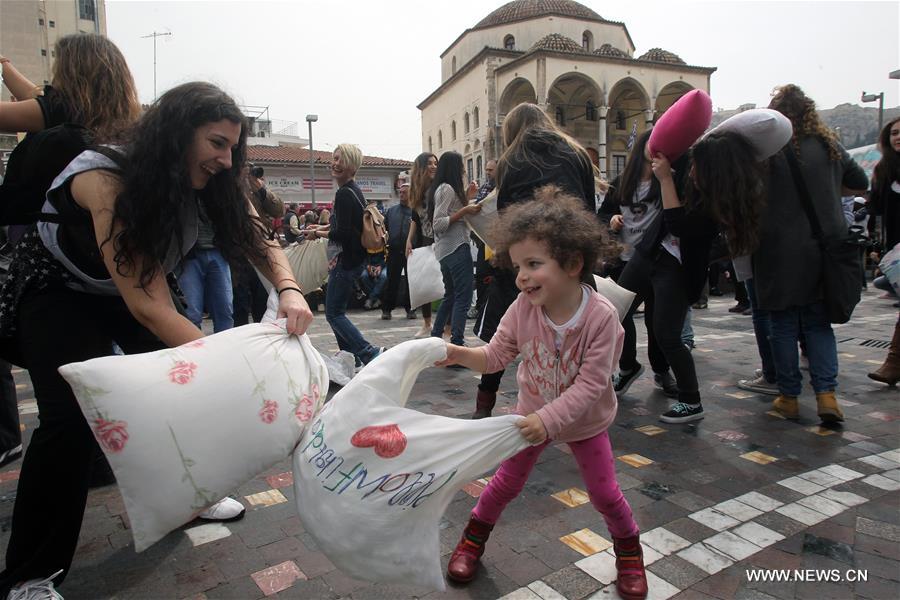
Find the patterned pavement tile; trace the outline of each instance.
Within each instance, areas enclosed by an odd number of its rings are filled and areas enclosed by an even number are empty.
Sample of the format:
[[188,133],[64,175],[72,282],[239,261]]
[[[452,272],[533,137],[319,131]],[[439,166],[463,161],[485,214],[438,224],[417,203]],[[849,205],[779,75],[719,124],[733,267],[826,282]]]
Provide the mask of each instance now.
[[752,462],[763,465],[769,464],[777,461],[778,459],[762,452],[757,451],[753,451],[741,455],[741,457]]
[[184,530],[194,547],[231,536],[231,532],[229,528],[223,524],[219,523],[210,523],[194,527]]
[[577,488],[569,488],[569,489],[553,494],[552,497],[566,506],[572,508],[588,503],[591,500],[586,492]]
[[739,524],[739,520],[719,512],[711,508],[707,508],[689,515],[688,516],[698,522],[717,531],[723,531]]
[[769,546],[786,538],[785,536],[754,521],[750,521],[732,530],[733,533],[761,548]]
[[715,550],[708,547],[701,543],[698,543],[678,552],[677,555],[689,563],[711,575],[717,573],[723,569],[732,565],[735,561]]
[[291,487],[293,484],[293,474],[290,470],[279,474],[266,477],[266,481],[273,489],[277,489],[287,487]]
[[272,567],[251,574],[251,576],[265,596],[270,596],[287,589],[291,587],[298,579],[303,580],[307,579],[306,575],[301,571],[293,561],[286,561]]
[[654,461],[638,454],[629,454],[627,455],[619,456],[618,459],[627,464],[633,467],[637,468],[641,468],[650,465],[654,463]]
[[246,496],[245,499],[253,506],[267,507],[282,503],[287,502],[287,498],[279,491],[274,489]]
[[612,546],[612,542],[604,538],[590,529],[583,529],[558,538],[562,542],[577,552],[585,556],[589,556],[603,551]]
[[666,432],[666,430],[657,426],[653,425],[647,425],[635,428],[634,430],[649,436],[653,436],[661,434]]

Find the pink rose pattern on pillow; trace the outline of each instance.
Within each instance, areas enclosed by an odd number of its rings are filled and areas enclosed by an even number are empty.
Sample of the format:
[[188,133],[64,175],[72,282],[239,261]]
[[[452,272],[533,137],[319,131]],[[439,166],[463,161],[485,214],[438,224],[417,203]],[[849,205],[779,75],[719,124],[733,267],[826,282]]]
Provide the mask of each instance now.
[[278,404],[275,400],[264,400],[263,406],[259,413],[260,420],[264,423],[269,424],[273,423],[277,419],[278,413]]
[[128,440],[127,422],[123,421],[109,421],[99,416],[92,425],[93,432],[98,442],[105,451],[115,453],[121,452],[124,448]]
[[178,360],[170,370],[169,369],[168,375],[171,382],[176,384],[183,385],[187,384],[195,377],[195,372],[198,368],[196,364],[192,362],[182,360]]

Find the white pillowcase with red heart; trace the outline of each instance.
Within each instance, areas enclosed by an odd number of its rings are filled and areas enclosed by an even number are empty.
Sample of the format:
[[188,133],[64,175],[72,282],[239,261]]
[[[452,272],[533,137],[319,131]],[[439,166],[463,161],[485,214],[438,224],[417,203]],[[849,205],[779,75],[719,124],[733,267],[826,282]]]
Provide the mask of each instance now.
[[363,369],[327,403],[304,434],[293,456],[294,487],[298,511],[306,530],[332,562],[350,577],[425,586],[441,590],[445,587],[440,561],[439,520],[458,489],[495,467],[501,461],[528,446],[515,424],[522,417],[512,415],[476,420],[447,418],[404,408],[419,372],[446,357],[446,344],[437,338],[406,342],[386,351]]
[[252,324],[212,335],[180,347],[145,354],[106,357],[65,365],[59,369],[73,389],[86,418],[114,470],[130,520],[136,550],[140,552],[172,530],[193,519],[199,512],[291,453],[311,419],[321,407],[328,388],[327,370],[307,337],[287,336],[283,320],[274,323]]

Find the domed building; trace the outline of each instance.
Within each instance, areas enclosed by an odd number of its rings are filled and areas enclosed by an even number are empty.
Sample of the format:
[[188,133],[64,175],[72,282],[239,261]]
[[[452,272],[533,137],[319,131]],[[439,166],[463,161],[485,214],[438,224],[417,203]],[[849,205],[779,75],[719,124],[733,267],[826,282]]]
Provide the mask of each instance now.
[[716,68],[689,65],[673,52],[655,47],[635,58],[635,45],[624,23],[607,20],[588,7],[572,0],[515,0],[502,5],[457,38],[441,55],[442,84],[417,106],[421,110],[423,148],[439,155],[451,149],[464,155],[469,174],[482,181],[484,163],[503,152],[501,126],[505,115],[520,102],[539,103],[567,133],[598,154],[600,169],[610,179],[623,170],[630,136],[647,128],[683,94],[695,88],[709,92],[711,75]]

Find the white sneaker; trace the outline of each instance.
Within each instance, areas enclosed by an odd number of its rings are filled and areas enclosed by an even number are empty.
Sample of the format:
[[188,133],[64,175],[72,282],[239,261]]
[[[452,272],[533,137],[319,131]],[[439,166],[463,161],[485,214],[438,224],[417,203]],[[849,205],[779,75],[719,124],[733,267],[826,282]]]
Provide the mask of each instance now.
[[228,522],[242,519],[245,513],[245,507],[238,501],[230,497],[226,497],[212,505],[199,515],[199,519],[210,521]]
[[761,373],[752,379],[742,379],[737,382],[737,387],[744,390],[762,394],[777,396],[780,393],[776,384],[767,382],[764,376]]
[[7,596],[7,600],[63,600],[63,596],[56,591],[52,580],[64,571],[61,569],[48,578],[40,580],[36,579],[30,580],[12,588]]

